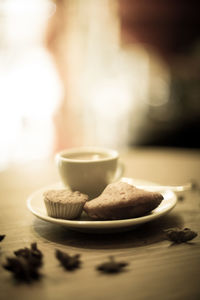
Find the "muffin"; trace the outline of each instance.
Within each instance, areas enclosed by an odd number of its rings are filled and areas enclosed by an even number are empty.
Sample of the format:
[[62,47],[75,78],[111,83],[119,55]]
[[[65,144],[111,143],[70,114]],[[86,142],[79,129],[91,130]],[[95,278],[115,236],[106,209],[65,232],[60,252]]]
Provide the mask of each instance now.
[[45,206],[46,206],[47,214],[51,217],[65,219],[74,219],[78,217],[79,217],[83,209],[84,203],[88,200],[88,196],[77,191],[73,192],[69,190],[65,189],[62,189],[58,190],[49,190],[45,192],[43,194]]
[[96,219],[110,220],[115,219],[121,219],[139,217],[144,215],[148,213],[154,209],[160,204],[163,199],[163,197],[160,193],[156,192],[152,192],[140,189],[137,188],[127,183],[123,182],[116,182],[108,185],[104,190],[101,195],[94,199],[85,203],[84,210],[91,218]]

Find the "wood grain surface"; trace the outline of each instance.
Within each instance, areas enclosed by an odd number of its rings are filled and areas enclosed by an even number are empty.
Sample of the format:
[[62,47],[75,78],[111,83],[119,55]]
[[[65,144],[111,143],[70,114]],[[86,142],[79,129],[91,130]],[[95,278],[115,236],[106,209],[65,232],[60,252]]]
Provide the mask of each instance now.
[[[21,165],[13,165],[0,172],[0,234],[6,234],[6,238],[0,243],[0,300],[21,299],[42,300],[73,299],[93,300],[104,299],[174,299],[187,300],[200,299],[200,190],[189,191],[182,194],[176,207],[167,215],[150,223],[145,224],[127,232],[108,234],[93,234],[76,232],[38,219],[29,212],[26,206],[27,197],[36,190],[46,185],[60,181],[53,162],[47,162],[34,162]],[[200,152],[192,150],[182,150],[141,148],[143,149],[128,150],[120,155],[126,166],[125,176],[153,181],[163,184],[172,184],[177,185],[185,183],[192,179],[200,184]],[[42,278],[30,284],[18,283],[13,279],[11,274],[1,267],[7,256],[12,256],[14,251],[20,248],[29,247],[31,242],[36,242],[44,254],[44,264],[41,270]],[[188,227],[196,231],[198,235],[191,243],[173,244],[165,238],[163,230],[176,226],[180,228]],[[55,249],[63,250],[70,254],[81,254],[81,268],[71,272],[65,271],[55,257]],[[97,265],[107,260],[108,256],[114,256],[117,261],[125,261],[129,264],[120,274],[103,274],[96,270]]]

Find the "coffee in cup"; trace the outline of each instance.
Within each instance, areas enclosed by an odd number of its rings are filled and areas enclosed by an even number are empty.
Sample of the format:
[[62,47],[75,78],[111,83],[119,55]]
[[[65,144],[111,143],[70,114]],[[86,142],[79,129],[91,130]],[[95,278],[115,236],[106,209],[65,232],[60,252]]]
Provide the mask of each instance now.
[[61,179],[65,186],[69,187],[72,191],[79,191],[88,195],[90,199],[94,198],[101,194],[105,187],[110,183],[118,180],[121,178],[123,171],[123,164],[119,160],[119,156],[118,151],[104,148],[92,147],[78,147],[64,150],[56,154],[56,161],[58,169]]

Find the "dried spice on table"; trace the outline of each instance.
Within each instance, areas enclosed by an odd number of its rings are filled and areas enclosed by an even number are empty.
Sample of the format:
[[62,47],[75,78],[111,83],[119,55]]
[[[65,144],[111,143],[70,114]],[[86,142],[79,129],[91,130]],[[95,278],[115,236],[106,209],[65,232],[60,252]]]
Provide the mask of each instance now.
[[177,196],[178,201],[182,202],[183,200],[184,202],[185,198],[183,195],[178,195],[180,196]]
[[114,258],[113,256],[110,256],[108,261],[101,264],[96,267],[97,270],[105,273],[117,273],[121,272],[124,268],[125,267],[129,264],[125,262],[117,262]]
[[190,182],[191,182],[191,189],[194,191],[200,191],[200,187],[198,183],[196,183],[198,182],[192,179]]
[[14,277],[19,281],[32,282],[32,281],[40,278],[39,268],[41,267],[43,262],[42,261],[43,255],[41,251],[37,248],[37,244],[36,243],[32,243],[30,248],[27,248],[19,249],[14,252],[15,256],[13,257],[7,257],[7,262],[3,265],[4,269],[5,269],[13,273]]
[[169,229],[165,230],[166,238],[175,243],[185,243],[190,241],[194,239],[198,234],[194,231],[188,228],[180,229],[174,228]]
[[0,242],[7,236],[5,235],[0,235]]
[[60,261],[61,264],[66,270],[71,271],[72,271],[80,267],[81,263],[80,256],[80,254],[71,255],[71,257],[69,254],[57,249],[55,253],[56,258]]
[[36,243],[32,243],[30,249],[29,248],[25,248],[19,249],[13,253],[18,257],[22,257],[26,259],[29,263],[30,264],[35,265],[33,266],[40,267],[42,265],[42,261],[43,255],[41,251],[37,248],[37,244]]

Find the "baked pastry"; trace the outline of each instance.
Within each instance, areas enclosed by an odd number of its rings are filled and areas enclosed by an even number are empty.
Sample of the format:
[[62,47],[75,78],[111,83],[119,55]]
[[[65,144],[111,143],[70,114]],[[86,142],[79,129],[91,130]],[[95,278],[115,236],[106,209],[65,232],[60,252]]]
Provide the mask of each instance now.
[[152,192],[140,189],[137,188],[127,183],[123,182],[116,182],[108,185],[104,190],[101,195],[96,198],[85,203],[84,210],[91,218],[96,219],[102,219],[106,220],[113,219],[120,219],[137,217],[142,216],[146,214],[157,207],[162,201],[163,197],[160,193],[156,192]]
[[88,200],[88,196],[77,191],[73,192],[69,190],[65,189],[61,189],[59,190],[49,190],[45,192],[44,191],[43,197],[44,195],[44,201],[48,215],[55,218],[68,219],[74,219],[80,216],[81,213],[83,209],[84,203]]

